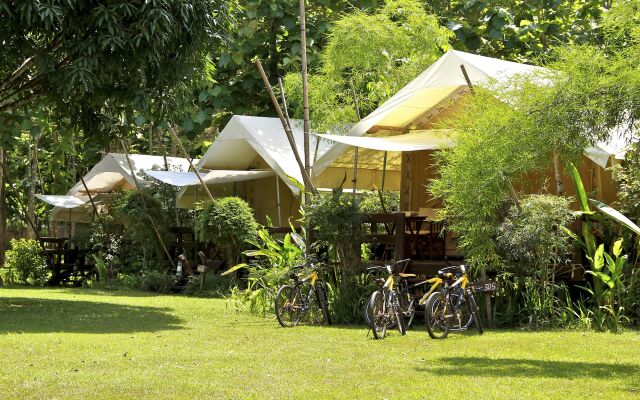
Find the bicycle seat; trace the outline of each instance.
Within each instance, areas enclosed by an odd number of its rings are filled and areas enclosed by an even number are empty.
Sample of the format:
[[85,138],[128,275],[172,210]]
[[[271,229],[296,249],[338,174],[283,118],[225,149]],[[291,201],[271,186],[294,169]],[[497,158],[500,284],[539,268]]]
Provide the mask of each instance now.
[[389,266],[388,267],[390,273],[404,273],[404,271],[408,265],[411,260],[409,259],[403,259],[405,260],[400,260]]
[[416,274],[408,273],[399,273],[399,276],[403,278],[407,278],[414,277],[418,276]]

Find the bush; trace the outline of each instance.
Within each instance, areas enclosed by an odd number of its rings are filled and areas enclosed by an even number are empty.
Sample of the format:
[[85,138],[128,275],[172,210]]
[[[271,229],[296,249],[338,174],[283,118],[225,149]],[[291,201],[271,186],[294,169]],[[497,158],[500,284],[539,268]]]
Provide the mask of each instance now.
[[[166,270],[167,264],[166,256],[163,249],[153,228],[152,220],[167,247],[173,240],[173,236],[169,231],[169,227],[172,222],[168,219],[160,202],[147,191],[135,191],[123,192],[117,196],[112,206],[113,222],[122,224],[124,228],[123,236],[115,246],[122,265],[127,264],[126,270],[132,271],[137,264],[142,269]],[[102,235],[113,241],[115,235]]]
[[521,211],[514,205],[510,210],[507,216],[499,228],[497,239],[498,247],[503,257],[521,267],[521,272],[538,275],[553,264],[563,263],[568,260],[565,257],[569,249],[571,238],[564,229],[573,220],[573,216],[569,208],[570,200],[564,197],[549,195],[530,195],[521,200]]
[[317,239],[327,244],[334,250],[341,265],[342,272],[353,277],[359,272],[361,257],[362,225],[364,220],[364,215],[361,211],[359,202],[351,196],[337,193],[332,196],[316,196],[309,206],[305,207],[305,218],[313,229]]
[[9,284],[13,279],[17,278],[17,282],[36,285],[43,285],[48,279],[49,275],[46,262],[42,249],[37,241],[24,239],[15,240],[11,240],[11,249],[6,252],[5,267],[9,272],[4,274],[4,278]]
[[225,197],[206,204],[199,212],[195,222],[195,232],[199,241],[213,243],[224,251],[229,265],[234,265],[239,261],[241,252],[249,248],[248,243],[256,240],[259,226],[250,207],[247,202],[237,197]]
[[[385,191],[380,193],[379,191],[367,191],[361,199],[359,207],[361,212],[367,214],[390,212],[396,212],[399,208],[399,193],[395,192]],[[384,207],[382,206],[381,197],[384,203]]]
[[138,289],[148,291],[160,293],[169,293],[176,281],[175,276],[170,274],[153,270],[152,270],[142,272]]

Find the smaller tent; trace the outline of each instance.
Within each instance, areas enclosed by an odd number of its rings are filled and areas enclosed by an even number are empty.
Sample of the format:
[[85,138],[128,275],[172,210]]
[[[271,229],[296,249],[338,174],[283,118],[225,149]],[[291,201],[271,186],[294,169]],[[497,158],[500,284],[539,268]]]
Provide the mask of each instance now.
[[134,174],[140,184],[144,184],[144,170],[163,170],[168,166],[169,171],[188,171],[189,163],[185,158],[171,157],[166,157],[147,155],[133,154],[128,156],[134,170],[132,172],[124,154],[114,153],[107,153],[83,178],[89,192],[85,188],[83,182],[79,181],[69,190],[65,196],[39,195],[38,198],[54,206],[52,213],[52,221],[88,222],[92,206],[89,201],[89,193],[97,205],[100,205],[103,199],[110,194],[118,190],[135,188]]

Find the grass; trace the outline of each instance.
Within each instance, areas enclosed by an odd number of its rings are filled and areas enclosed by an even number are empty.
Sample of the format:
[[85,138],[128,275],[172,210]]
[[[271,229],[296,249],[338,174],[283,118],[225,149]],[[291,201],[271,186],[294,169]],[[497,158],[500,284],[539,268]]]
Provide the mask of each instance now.
[[640,398],[640,333],[633,331],[622,333],[488,331],[482,336],[471,334],[453,334],[445,341],[432,341],[423,330],[411,330],[404,338],[392,331],[384,341],[373,341],[363,327],[300,327],[282,330],[275,321],[236,313],[227,308],[224,301],[173,296],[158,296],[135,292],[104,292],[76,289],[3,289],[0,294],[0,399],[155,398],[257,398],[298,398],[311,399],[336,398],[399,399],[453,398],[458,399],[524,398],[557,399],[598,398]]

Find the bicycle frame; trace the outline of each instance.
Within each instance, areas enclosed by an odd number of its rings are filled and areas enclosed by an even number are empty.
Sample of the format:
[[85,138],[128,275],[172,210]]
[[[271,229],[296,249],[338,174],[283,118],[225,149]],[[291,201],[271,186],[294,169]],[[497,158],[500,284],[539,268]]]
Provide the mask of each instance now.
[[[438,277],[434,277],[426,281],[427,283],[431,283],[432,285],[429,291],[419,300],[419,304],[421,305],[425,304],[429,296],[440,286],[444,283],[444,280]],[[447,287],[452,288],[459,285],[464,289],[466,288],[469,283],[468,275],[465,273],[452,284]]]

